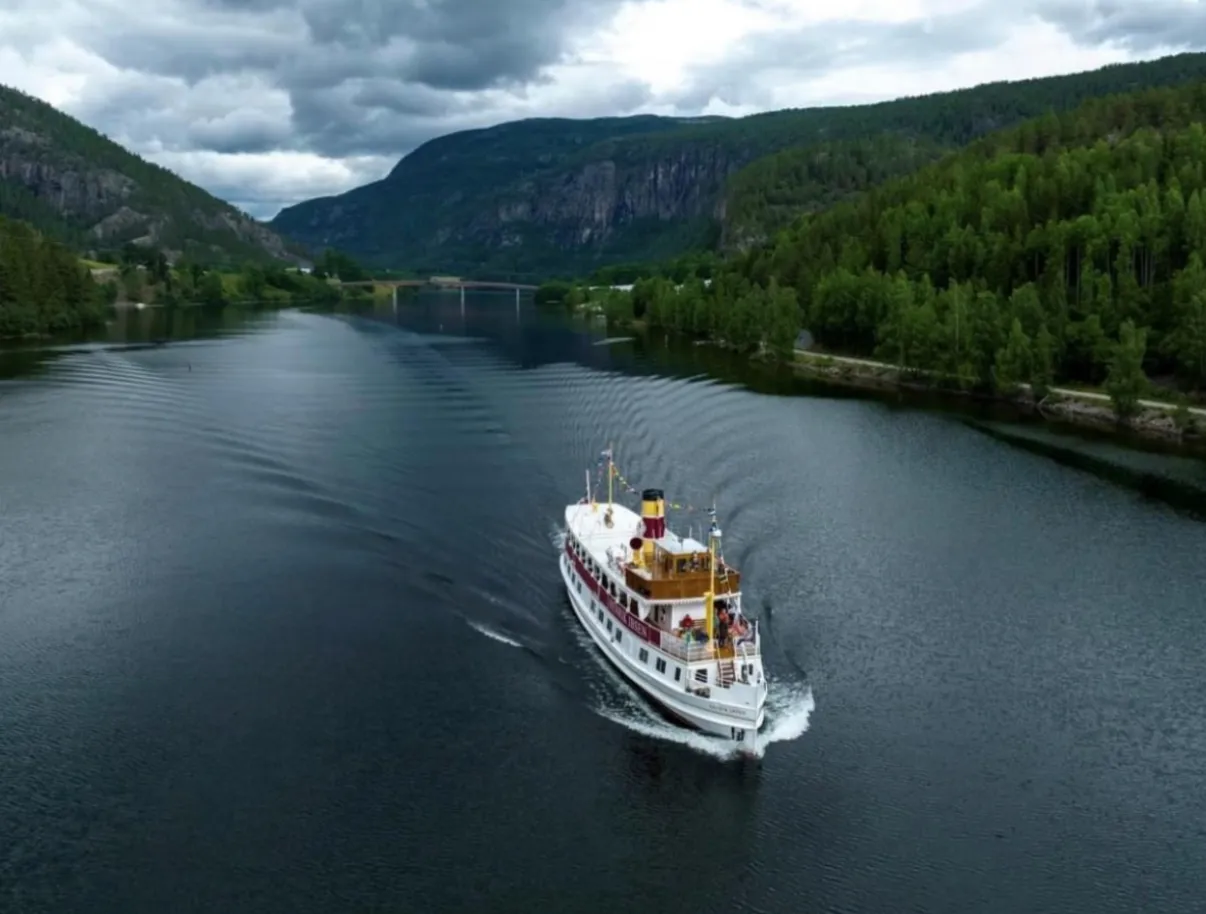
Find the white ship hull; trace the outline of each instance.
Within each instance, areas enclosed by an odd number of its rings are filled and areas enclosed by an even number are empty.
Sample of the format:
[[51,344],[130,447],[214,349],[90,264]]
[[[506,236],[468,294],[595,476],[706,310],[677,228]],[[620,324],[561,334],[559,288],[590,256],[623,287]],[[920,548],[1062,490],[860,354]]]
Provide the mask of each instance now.
[[[575,616],[603,655],[636,688],[678,722],[733,742],[736,749],[755,755],[758,751],[758,732],[764,722],[767,691],[756,634],[723,657],[711,649],[689,646],[673,633],[646,622],[655,607],[624,585],[624,562],[616,560],[614,549],[640,529],[641,517],[621,505],[612,505],[613,526],[607,528],[602,521],[605,507],[580,504],[566,507],[567,537],[559,564]],[[615,596],[621,596],[629,608],[622,606]],[[659,603],[661,609],[670,609],[669,603]],[[676,603],[691,605],[687,599]]]

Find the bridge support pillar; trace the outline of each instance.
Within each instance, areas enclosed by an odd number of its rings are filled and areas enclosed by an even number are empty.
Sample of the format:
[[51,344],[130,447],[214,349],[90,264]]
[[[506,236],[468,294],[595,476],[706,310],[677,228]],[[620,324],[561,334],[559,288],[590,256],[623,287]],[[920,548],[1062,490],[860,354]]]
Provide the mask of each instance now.
[[398,305],[398,286],[394,285],[392,288],[392,307],[395,314],[397,313]]
[[462,285],[460,288],[460,308],[463,315],[465,307],[466,298],[465,287]]
[[520,297],[521,291],[518,287],[515,290],[515,301],[517,312],[519,311],[520,307]]

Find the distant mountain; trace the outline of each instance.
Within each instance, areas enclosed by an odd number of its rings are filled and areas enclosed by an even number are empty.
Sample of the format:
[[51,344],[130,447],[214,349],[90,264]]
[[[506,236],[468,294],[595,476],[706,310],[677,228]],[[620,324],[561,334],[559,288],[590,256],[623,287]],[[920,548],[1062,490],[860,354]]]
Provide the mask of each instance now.
[[[491,128],[465,131],[433,139],[410,153],[382,180],[338,196],[315,199],[285,209],[269,224],[276,230],[307,245],[342,249],[367,262],[383,265],[404,264],[406,268],[479,271],[487,261],[496,272],[503,263],[507,268],[538,269],[536,250],[545,250],[547,262],[557,264],[560,247],[547,244],[542,198],[548,192],[546,179],[579,161],[587,180],[607,180],[594,166],[607,162],[607,151],[626,138],[680,131],[684,124],[678,119],[652,116],[583,120],[544,118],[505,123]],[[549,204],[560,214],[565,204],[550,199]],[[578,242],[589,247],[589,237]]]
[[[545,275],[580,273],[603,264],[668,257],[702,246],[745,246],[766,237],[799,210],[827,204],[989,133],[1047,112],[1069,110],[1089,98],[1206,79],[1206,54],[1182,54],[1152,62],[1111,66],[1088,73],[1004,83],[870,105],[789,110],[737,119],[638,117],[587,120],[533,119],[452,134],[430,141],[403,158],[385,179],[340,195],[307,201],[284,210],[269,224],[283,234],[315,247],[333,246],[380,265],[476,274]],[[846,163],[832,168],[824,163],[834,149]],[[759,167],[758,160],[783,152],[778,162]],[[864,142],[889,134],[897,138],[879,144]],[[742,219],[730,225],[730,211]],[[748,166],[753,170],[728,183]]]
[[167,170],[143,160],[97,132],[46,103],[18,91],[0,85],[0,215],[27,221],[44,233],[81,250],[114,249],[129,241],[151,243],[167,251],[183,253],[203,261],[294,260],[279,234]]

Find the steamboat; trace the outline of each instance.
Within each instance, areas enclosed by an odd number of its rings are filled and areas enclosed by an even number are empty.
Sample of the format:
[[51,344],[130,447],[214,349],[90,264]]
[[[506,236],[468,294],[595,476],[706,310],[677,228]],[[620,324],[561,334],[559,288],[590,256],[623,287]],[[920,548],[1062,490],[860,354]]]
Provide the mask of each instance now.
[[706,544],[688,536],[679,536],[667,528],[663,490],[650,487],[641,492],[640,514],[613,500],[613,480],[617,475],[609,447],[599,460],[606,465],[608,488],[606,504],[597,503],[592,492],[590,470],[586,474],[586,497],[565,508],[566,536],[560,565],[570,601],[578,620],[604,655],[642,694],[678,723],[733,742],[738,751],[756,756],[768,690],[764,675],[758,623],[742,614],[741,572],[724,561],[715,507],[708,511],[710,522]]

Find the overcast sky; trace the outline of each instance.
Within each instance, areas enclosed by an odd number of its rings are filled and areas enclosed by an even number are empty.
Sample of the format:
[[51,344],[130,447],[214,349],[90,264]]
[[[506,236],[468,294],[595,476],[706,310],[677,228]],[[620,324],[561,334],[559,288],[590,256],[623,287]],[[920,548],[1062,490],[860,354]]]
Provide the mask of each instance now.
[[768,109],[869,101],[973,85],[980,82],[1064,73],[1206,46],[1206,3],[1195,0],[0,0],[0,81],[43,98],[129,147],[262,218],[304,198],[337,193],[381,176],[408,150],[435,135],[527,116],[594,116],[648,112],[668,114],[741,114]]

